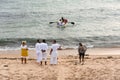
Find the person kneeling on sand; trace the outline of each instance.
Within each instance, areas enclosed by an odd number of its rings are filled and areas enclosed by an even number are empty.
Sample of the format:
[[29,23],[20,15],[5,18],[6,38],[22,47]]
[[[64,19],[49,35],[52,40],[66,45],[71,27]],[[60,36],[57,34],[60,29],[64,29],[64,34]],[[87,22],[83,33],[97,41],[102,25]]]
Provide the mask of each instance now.
[[58,54],[57,51],[60,47],[60,45],[56,43],[56,40],[53,40],[52,44],[53,43],[51,47],[50,54],[51,55],[50,58],[51,56],[50,61],[51,66],[52,65],[56,65],[57,63],[57,58]]
[[28,55],[28,49],[26,43],[26,41],[22,41],[21,48],[21,62],[23,65],[23,61],[26,65],[27,62],[27,59],[26,58]]
[[85,53],[87,49],[85,45],[82,45],[82,43],[79,43],[78,51],[79,55],[79,59],[81,64],[84,64],[84,59]]

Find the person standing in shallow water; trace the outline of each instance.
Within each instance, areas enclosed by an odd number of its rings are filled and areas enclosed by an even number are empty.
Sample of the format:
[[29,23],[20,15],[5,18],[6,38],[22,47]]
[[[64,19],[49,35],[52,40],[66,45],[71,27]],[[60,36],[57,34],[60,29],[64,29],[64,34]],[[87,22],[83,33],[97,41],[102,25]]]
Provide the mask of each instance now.
[[23,65],[23,61],[26,65],[27,62],[27,59],[26,58],[28,55],[28,49],[26,43],[26,41],[22,41],[21,48],[21,62]]
[[84,58],[86,50],[87,49],[86,46],[85,46],[81,43],[79,43],[78,50],[79,56],[79,60],[81,64],[84,64]]

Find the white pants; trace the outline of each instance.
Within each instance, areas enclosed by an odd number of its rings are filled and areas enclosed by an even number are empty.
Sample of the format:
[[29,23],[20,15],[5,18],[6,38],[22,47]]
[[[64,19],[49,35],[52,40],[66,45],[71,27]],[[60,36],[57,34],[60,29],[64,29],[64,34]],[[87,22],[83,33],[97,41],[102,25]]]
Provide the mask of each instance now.
[[51,55],[50,64],[57,64],[57,57],[52,57]]
[[47,53],[46,52],[42,52],[42,60],[48,61],[47,60]]
[[41,52],[36,52],[37,56],[37,62],[40,62],[42,60],[42,56]]

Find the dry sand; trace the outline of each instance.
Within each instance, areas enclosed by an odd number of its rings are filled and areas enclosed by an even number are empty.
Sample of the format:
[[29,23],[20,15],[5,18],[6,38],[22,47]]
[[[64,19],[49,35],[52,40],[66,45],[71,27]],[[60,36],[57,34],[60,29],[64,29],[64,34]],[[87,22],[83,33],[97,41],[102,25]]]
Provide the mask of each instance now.
[[36,57],[34,49],[29,51],[28,63],[26,64],[21,64],[20,59],[20,51],[18,50],[0,51],[0,80],[120,80],[120,48],[96,48],[94,49],[88,49],[86,53],[87,54],[89,54],[89,56],[86,56],[85,63],[84,65],[79,64],[77,52],[78,51],[73,49],[65,50],[60,50],[59,53],[58,65],[54,66],[50,66],[49,63],[49,57],[51,56],[48,56],[48,65],[43,65],[41,66],[37,64],[36,63],[35,57]]

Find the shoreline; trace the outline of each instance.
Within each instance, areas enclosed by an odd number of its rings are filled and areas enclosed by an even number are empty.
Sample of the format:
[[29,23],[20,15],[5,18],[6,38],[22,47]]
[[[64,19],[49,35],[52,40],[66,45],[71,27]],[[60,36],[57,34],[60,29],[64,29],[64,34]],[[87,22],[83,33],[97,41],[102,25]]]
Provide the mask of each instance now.
[[[91,48],[87,49],[87,50],[85,54],[89,56],[120,56],[120,48]],[[0,49],[0,58],[6,58],[4,57],[8,58],[6,57],[11,58],[9,57],[14,58],[19,58],[20,56],[21,51],[19,50],[9,50],[1,51]],[[69,48],[69,49],[58,50],[58,57],[65,56],[78,56],[78,54],[77,49],[73,49]],[[36,54],[35,50],[31,49],[33,50],[29,50],[29,54],[28,58],[36,59],[34,58],[36,58]],[[47,52],[48,59],[50,57],[49,53],[50,51],[49,49]]]

